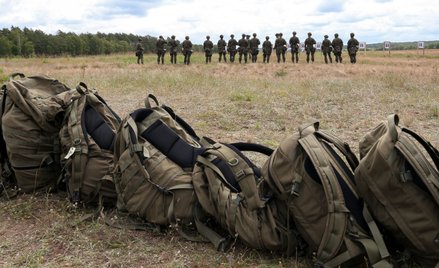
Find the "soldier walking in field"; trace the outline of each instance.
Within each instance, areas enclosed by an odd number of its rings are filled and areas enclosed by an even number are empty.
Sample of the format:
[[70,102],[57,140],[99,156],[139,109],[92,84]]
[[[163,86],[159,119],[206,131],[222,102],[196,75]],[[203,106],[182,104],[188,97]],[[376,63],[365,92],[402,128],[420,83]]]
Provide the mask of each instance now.
[[330,40],[328,39],[328,35],[326,35],[325,34],[324,39],[322,42],[322,50],[324,57],[325,63],[328,64],[328,56],[329,58],[329,62],[332,63],[332,58],[331,54],[332,50],[332,44]]
[[287,49],[287,45],[286,40],[282,37],[282,33],[277,33],[276,36],[277,37],[275,42],[274,49],[276,50],[277,62],[280,63],[281,57],[282,55],[282,60],[285,64],[285,53]]
[[144,60],[143,56],[144,50],[142,43],[142,39],[139,38],[137,43],[136,46],[136,53],[135,53],[137,57],[137,64],[144,64]]
[[229,53],[230,61],[232,63],[234,62],[236,53],[237,51],[236,47],[238,44],[237,40],[235,39],[234,38],[234,34],[232,34],[230,35],[231,39],[228,42],[227,49]]
[[343,42],[341,38],[340,39],[338,33],[336,33],[334,34],[334,38],[332,41],[333,52],[335,57],[335,60],[338,64],[338,62],[342,63],[342,56]]
[[359,44],[358,40],[354,38],[354,33],[351,33],[350,36],[351,37],[348,42],[347,45],[347,47],[350,58],[351,63],[354,64],[356,63],[356,54],[358,50],[359,46]]
[[165,46],[167,42],[164,40],[163,36],[159,36],[159,38],[156,43],[157,61],[158,64],[164,64],[164,56],[166,51]]
[[205,58],[206,64],[210,63],[211,62],[213,47],[213,43],[214,42],[210,41],[210,35],[206,36],[206,39],[203,44],[203,48],[205,53]]
[[242,34],[242,38],[238,41],[238,46],[239,46],[238,50],[239,56],[239,63],[242,63],[242,57],[244,54],[244,62],[247,63],[248,54],[248,50],[249,44],[245,34]]
[[314,56],[316,48],[315,47],[316,43],[315,39],[311,37],[312,35],[312,34],[310,31],[308,34],[308,38],[306,39],[304,43],[305,45],[305,49],[307,57],[306,60],[308,64],[310,59],[310,53],[311,55],[311,61],[314,62]]
[[257,47],[260,45],[260,41],[256,36],[258,35],[255,33],[253,33],[253,38],[249,41],[250,43],[250,47],[251,57],[252,63],[256,63],[257,61],[257,56],[259,52],[259,48]]
[[184,41],[182,43],[182,52],[184,56],[184,63],[185,65],[189,65],[190,63],[190,59],[192,52],[192,43],[189,39],[189,36],[186,36]]
[[176,64],[177,54],[178,49],[179,41],[175,39],[175,35],[173,35],[172,34],[171,39],[168,43],[169,48],[170,52],[170,56],[171,64]]
[[292,58],[292,62],[298,63],[298,56],[300,45],[300,41],[298,37],[295,35],[298,34],[294,31],[293,30],[293,35],[290,39],[289,42],[291,50]]
[[269,61],[272,51],[272,44],[269,40],[269,36],[266,36],[266,42],[265,40],[262,46],[263,50],[263,62],[265,63],[269,63]]
[[223,56],[224,59],[224,62],[227,62],[226,57],[226,48],[227,44],[225,40],[223,39],[223,35],[220,35],[220,40],[218,40],[217,44],[219,56],[219,62],[221,62]]

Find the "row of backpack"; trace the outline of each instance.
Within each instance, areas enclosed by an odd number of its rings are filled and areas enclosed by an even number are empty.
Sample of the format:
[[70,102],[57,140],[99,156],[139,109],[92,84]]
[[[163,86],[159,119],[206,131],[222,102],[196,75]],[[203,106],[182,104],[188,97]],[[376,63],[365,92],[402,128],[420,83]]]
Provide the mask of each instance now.
[[[413,265],[432,267],[439,265],[439,152],[415,132],[398,125],[398,115],[392,115],[365,136],[360,143],[360,162],[347,144],[334,135],[319,129],[319,121],[303,125],[275,149],[252,143],[221,143],[205,137],[200,138],[192,127],[167,106],[161,105],[155,96],[149,94],[145,101],[145,107],[137,109],[122,119],[114,112],[96,92],[82,82],[73,90],[55,79],[44,76],[27,77],[22,74],[13,74],[8,82],[4,83],[1,94],[1,126],[0,153],[1,175],[0,195],[11,195],[13,189],[28,193],[53,189],[66,189],[73,204],[116,204],[117,209],[139,217],[157,226],[171,226],[188,240],[212,242],[218,250],[226,251],[238,240],[253,248],[284,252],[289,255],[306,253],[311,264],[320,267],[355,267],[359,265],[382,267]],[[260,168],[247,157],[246,151],[256,152],[267,158]]]

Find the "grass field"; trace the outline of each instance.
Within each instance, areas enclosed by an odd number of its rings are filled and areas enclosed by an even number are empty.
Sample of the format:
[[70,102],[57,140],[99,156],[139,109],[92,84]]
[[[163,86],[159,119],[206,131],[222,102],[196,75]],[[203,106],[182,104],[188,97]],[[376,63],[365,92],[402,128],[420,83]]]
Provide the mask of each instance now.
[[[134,55],[118,55],[94,57],[10,59],[0,59],[0,80],[5,81],[10,73],[21,72],[27,75],[44,74],[56,78],[73,88],[80,82],[85,82],[89,87],[97,89],[100,94],[122,118],[143,105],[143,100],[149,92],[155,94],[161,102],[170,106],[193,126],[200,136],[206,136],[222,142],[248,141],[260,143],[274,148],[285,138],[294,133],[299,125],[314,119],[320,120],[321,128],[330,131],[349,143],[354,152],[358,153],[358,143],[364,134],[392,113],[399,113],[401,124],[415,130],[439,148],[439,50],[426,50],[424,55],[417,51],[367,52],[359,52],[356,65],[349,64],[349,57],[344,53],[344,64],[324,65],[322,56],[318,52],[315,64],[305,64],[305,55],[301,54],[299,64],[285,63],[230,64],[218,63],[216,54],[212,64],[206,65],[202,54],[193,54],[192,65],[184,66],[180,54],[177,65],[170,65],[168,54],[164,65],[156,65],[155,55],[145,55],[145,65],[136,65]],[[0,267],[208,267],[300,267],[305,265],[304,260],[286,257],[276,253],[257,251],[238,244],[228,253],[217,253],[211,244],[188,242],[172,231],[166,234],[115,229],[107,226],[100,220],[72,225],[87,211],[73,208],[63,194],[22,195],[14,200],[0,202]]]

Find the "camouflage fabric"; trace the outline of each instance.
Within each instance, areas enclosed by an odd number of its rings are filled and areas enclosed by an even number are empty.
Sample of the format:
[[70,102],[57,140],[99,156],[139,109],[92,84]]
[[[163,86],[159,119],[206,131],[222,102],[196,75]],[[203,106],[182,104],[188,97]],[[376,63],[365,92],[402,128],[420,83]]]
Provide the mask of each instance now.
[[229,52],[230,60],[233,64],[237,50],[236,47],[238,44],[237,40],[232,37],[231,38],[228,42],[227,49]]
[[332,49],[332,44],[330,40],[329,40],[327,35],[325,35],[325,39],[322,42],[322,51],[324,55],[324,59],[326,64],[328,63],[328,59],[329,57],[329,62],[332,63],[332,59],[331,55]]
[[274,47],[276,51],[277,61],[279,63],[281,59],[281,55],[282,57],[282,61],[285,62],[285,54],[287,47],[287,43],[285,39],[283,38],[281,34],[278,34],[278,36],[275,42],[275,43]]
[[170,49],[171,62],[172,64],[176,64],[177,53],[178,51],[179,41],[175,39],[175,36],[172,36],[170,42],[169,40],[168,45]]
[[351,63],[354,64],[356,63],[356,54],[358,50],[359,46],[359,44],[358,40],[354,38],[354,34],[351,34],[351,38],[349,40],[347,44],[347,47],[350,58]]
[[226,61],[226,52],[227,42],[224,40],[222,34],[220,37],[220,40],[218,40],[217,44],[219,56],[219,61],[220,63],[223,57],[224,61],[225,63]]
[[300,44],[300,41],[298,37],[296,36],[292,36],[289,41],[289,43],[291,48],[291,52],[294,53],[298,53]]
[[338,62],[342,63],[342,57],[343,43],[342,39],[338,37],[338,34],[334,34],[335,38],[332,41],[333,52],[334,52],[336,62],[338,63]]
[[188,36],[187,35],[184,42],[183,40],[182,46],[182,50],[184,57],[184,64],[189,65],[190,63],[190,59],[192,52],[192,42],[190,41]]
[[272,51],[272,44],[267,38],[264,42],[262,46],[263,50],[263,62],[269,63],[269,59],[271,55]]

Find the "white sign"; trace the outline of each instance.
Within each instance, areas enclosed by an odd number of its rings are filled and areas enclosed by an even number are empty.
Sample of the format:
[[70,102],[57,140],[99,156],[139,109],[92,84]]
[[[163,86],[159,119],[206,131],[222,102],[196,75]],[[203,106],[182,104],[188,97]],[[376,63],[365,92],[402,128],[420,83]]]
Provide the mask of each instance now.
[[316,44],[316,48],[317,50],[321,50],[321,45],[322,43],[321,42],[317,42]]
[[359,45],[359,49],[366,49],[366,42],[360,42]]
[[300,43],[300,50],[303,52],[305,49],[305,44],[304,43]]
[[422,41],[418,42],[418,49],[424,49],[424,43],[425,42]]
[[384,44],[384,48],[386,49],[390,49],[390,41],[385,41]]

